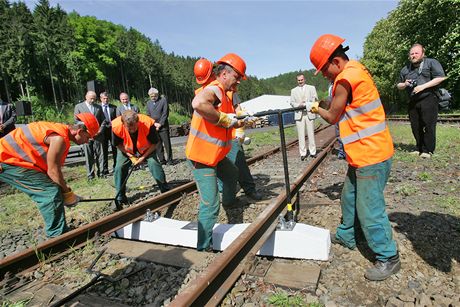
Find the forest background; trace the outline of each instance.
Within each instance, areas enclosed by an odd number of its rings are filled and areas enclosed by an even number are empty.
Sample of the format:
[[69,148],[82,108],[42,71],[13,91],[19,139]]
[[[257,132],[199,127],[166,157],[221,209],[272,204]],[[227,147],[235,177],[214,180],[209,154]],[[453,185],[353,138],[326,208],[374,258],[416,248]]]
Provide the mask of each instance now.
[[[84,99],[88,80],[98,80],[105,90],[112,94],[112,102],[116,102],[119,92],[127,92],[134,103],[145,109],[148,89],[153,86],[166,96],[171,106],[170,120],[173,125],[189,121],[194,90],[197,86],[193,74],[193,66],[198,58],[165,53],[158,40],[153,41],[135,29],[126,27],[88,16],[81,16],[75,12],[67,13],[58,6],[52,7],[47,0],[40,0],[32,11],[23,3],[0,0],[0,83],[1,99],[13,102],[24,100],[32,102],[33,120],[45,120],[61,122],[72,122],[74,104]],[[455,100],[460,94],[460,0],[401,0],[395,10],[377,23],[365,40],[363,56],[360,61],[365,64],[373,76],[388,114],[404,113],[407,107],[407,97],[405,92],[396,89],[400,70],[407,62],[408,50],[415,41],[426,47],[426,55],[440,61],[448,77],[442,86],[448,89],[454,96],[454,108],[459,108],[459,102]],[[295,71],[264,79],[251,76],[238,87],[242,102],[264,94],[289,95],[290,89],[296,86],[295,77],[301,71]],[[305,71],[306,83],[316,86],[320,99],[327,95],[328,81],[320,75],[314,77],[313,70]]]

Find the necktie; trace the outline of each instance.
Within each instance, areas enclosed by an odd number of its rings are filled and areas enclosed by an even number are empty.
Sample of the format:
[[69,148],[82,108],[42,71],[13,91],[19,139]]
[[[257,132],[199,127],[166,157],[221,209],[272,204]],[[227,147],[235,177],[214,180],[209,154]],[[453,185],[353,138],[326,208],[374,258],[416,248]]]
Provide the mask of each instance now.
[[110,122],[110,116],[108,111],[108,107],[106,104],[104,107],[104,113],[106,120]]

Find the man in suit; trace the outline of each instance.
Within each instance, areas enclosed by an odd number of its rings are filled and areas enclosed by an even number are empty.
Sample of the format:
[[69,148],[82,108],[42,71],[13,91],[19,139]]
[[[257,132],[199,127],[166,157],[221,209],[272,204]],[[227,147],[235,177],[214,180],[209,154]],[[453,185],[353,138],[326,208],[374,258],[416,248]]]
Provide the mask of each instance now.
[[6,135],[10,132],[15,129],[15,127],[16,117],[17,117],[15,108],[13,104],[3,101],[0,98],[0,138],[4,137]]
[[[97,168],[97,176],[101,178],[102,174],[100,167],[99,162],[102,158],[101,153],[100,133],[96,134],[87,144],[83,145],[85,157],[87,176],[88,181],[93,180],[96,175],[96,166]],[[85,96],[85,101],[81,102],[76,105],[74,110],[75,120],[78,120],[76,116],[81,113],[90,113],[94,115],[101,126],[105,118],[101,106],[95,103],[96,101],[96,93],[93,91],[88,91]]]
[[110,142],[113,159],[113,168],[115,168],[116,162],[116,157],[117,153],[116,146],[113,145],[112,138],[112,130],[111,121],[116,118],[116,106],[109,103],[109,97],[107,92],[102,92],[100,95],[101,105],[103,112],[105,118],[101,126],[101,132],[100,139],[102,150],[102,158],[100,162],[100,169],[102,169],[102,175],[105,176],[109,175],[108,165],[108,161],[109,143]]
[[[316,147],[314,135],[314,119],[316,119],[316,115],[306,110],[295,111],[295,119],[297,128],[299,144],[299,150],[302,161],[306,159],[307,153],[305,138],[306,132],[308,136],[308,148],[310,157],[316,157]],[[292,107],[306,107],[306,103],[315,101],[318,99],[316,90],[314,86],[306,85],[305,82],[305,78],[303,74],[297,74],[297,80],[298,86],[291,90],[291,94],[290,103]]]
[[122,115],[123,112],[127,110],[132,110],[137,113],[140,113],[138,107],[130,103],[128,94],[123,92],[121,92],[119,97],[120,99],[121,105],[117,107],[116,111],[116,115],[117,117]]
[[[151,118],[155,120],[155,126],[157,130],[160,140],[158,145],[157,143],[156,152],[157,156],[161,164],[172,164],[173,159],[172,156],[172,151],[170,139],[168,118],[169,114],[169,109],[167,101],[165,97],[160,97],[157,88],[149,88],[148,94],[151,99],[147,104],[147,113]],[[167,159],[165,159],[164,152],[166,150]]]

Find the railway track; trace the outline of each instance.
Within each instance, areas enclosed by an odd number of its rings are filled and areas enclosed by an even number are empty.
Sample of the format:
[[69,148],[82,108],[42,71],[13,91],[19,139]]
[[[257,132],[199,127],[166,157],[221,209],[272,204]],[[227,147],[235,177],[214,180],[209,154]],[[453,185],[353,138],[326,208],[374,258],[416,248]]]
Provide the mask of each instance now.
[[[12,273],[24,272],[34,270],[40,261],[38,255],[48,255],[48,261],[56,260],[72,246],[73,250],[86,244],[92,239],[99,236],[108,235],[121,227],[142,219],[147,209],[154,211],[165,210],[172,206],[177,206],[183,200],[185,195],[196,193],[195,183],[191,182],[146,201],[141,202],[134,206],[113,214],[96,222],[82,226],[57,238],[46,241],[35,248],[31,248],[5,258],[0,261],[0,274],[4,281],[12,278]],[[262,215],[263,222],[256,223],[255,229],[265,229],[255,231],[259,238],[264,237],[264,233],[272,231],[274,223],[279,213],[284,209],[286,202],[286,192],[281,192],[274,202],[268,206]],[[291,195],[295,195],[314,169],[314,166],[301,176],[301,179],[295,178],[299,173],[290,168],[290,173],[295,182],[291,187]],[[279,152],[281,148],[276,148],[248,160],[248,164],[255,164]],[[238,246],[239,250],[237,260],[228,261],[236,265],[241,262],[241,257],[254,250],[256,245],[242,247]],[[292,142],[286,145],[290,150],[292,158],[299,160],[297,150],[291,148],[297,144]],[[241,269],[233,270],[236,277],[217,277],[215,284],[223,280],[235,279]],[[209,298],[210,293],[207,289],[196,298],[200,302]],[[319,165],[328,151],[324,150],[314,161]],[[334,134],[329,132],[332,136],[329,141],[335,138]],[[226,251],[222,254],[227,255],[231,252]],[[191,298],[181,298],[189,300]]]
[[[438,117],[438,122],[443,123],[459,123],[460,121],[460,115],[441,115],[439,116]],[[394,116],[388,116],[387,119],[391,121],[406,122],[410,121],[409,120],[408,116],[396,115],[392,115]]]

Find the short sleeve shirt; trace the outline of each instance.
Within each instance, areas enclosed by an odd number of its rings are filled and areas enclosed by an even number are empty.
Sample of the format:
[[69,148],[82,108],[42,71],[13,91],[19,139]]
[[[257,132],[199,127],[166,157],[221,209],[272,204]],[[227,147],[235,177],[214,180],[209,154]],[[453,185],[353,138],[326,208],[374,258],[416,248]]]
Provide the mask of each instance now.
[[[426,83],[437,77],[444,77],[445,75],[444,71],[441,64],[435,59],[429,58],[425,58],[419,67],[415,67],[410,63],[404,67],[402,69],[400,73],[400,82],[405,82],[405,80],[416,80],[418,86]],[[430,91],[431,92],[436,89],[433,87],[429,88],[417,94],[412,95],[413,87],[406,87],[406,90],[410,97],[410,101],[415,101],[419,100],[428,96]]]

